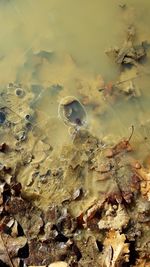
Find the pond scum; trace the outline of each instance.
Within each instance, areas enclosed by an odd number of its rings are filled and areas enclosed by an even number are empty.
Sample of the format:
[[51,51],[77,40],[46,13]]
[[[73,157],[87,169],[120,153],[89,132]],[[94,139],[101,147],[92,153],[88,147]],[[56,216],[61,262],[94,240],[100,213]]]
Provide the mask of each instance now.
[[[125,103],[138,101],[141,96],[139,90],[133,84],[133,80],[141,74],[144,68],[144,60],[147,56],[148,44],[143,42],[139,44],[134,44],[135,30],[132,26],[128,28],[124,44],[121,48],[110,49],[106,52],[120,67],[120,80],[115,83],[105,84],[101,77],[92,82],[86,77],[82,77],[81,82],[78,81],[79,99],[74,96],[63,98],[66,94],[62,86],[58,84],[53,85],[45,92],[40,91],[40,87],[36,86],[39,92],[25,85],[15,83],[11,83],[1,91],[0,114],[0,134],[1,138],[0,149],[0,266],[9,267],[27,266],[76,267],[119,267],[123,266],[146,267],[150,266],[150,183],[150,157],[149,150],[145,159],[137,160],[136,154],[139,150],[136,138],[138,129],[132,125],[128,135],[117,141],[109,140],[109,136],[102,139],[90,130],[90,121],[88,117],[88,110],[91,104],[96,117],[107,113],[107,109],[120,101]],[[49,125],[49,121],[42,112],[38,110],[38,102],[45,94],[56,97],[59,101],[54,102],[60,116],[59,120],[65,123],[66,135],[68,134],[68,141],[56,150],[47,131],[49,126],[51,132],[57,131],[57,124],[55,120]],[[149,131],[149,121],[145,121],[145,126],[147,130],[143,137],[146,144]],[[122,74],[127,70],[135,74],[122,81]],[[46,52],[42,51],[42,55],[47,56]],[[101,115],[98,109],[101,104]],[[83,86],[86,80],[87,87]],[[41,52],[37,56],[41,56]]]

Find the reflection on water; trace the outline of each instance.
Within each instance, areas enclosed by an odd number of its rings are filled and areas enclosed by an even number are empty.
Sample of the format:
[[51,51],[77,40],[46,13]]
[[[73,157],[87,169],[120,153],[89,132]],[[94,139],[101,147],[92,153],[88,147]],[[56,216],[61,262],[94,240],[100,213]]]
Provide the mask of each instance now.
[[[133,23],[137,30],[136,42],[149,41],[149,26],[150,21],[149,10],[150,4],[148,0],[144,0],[144,4],[139,0],[113,1],[107,0],[103,1],[77,0],[52,0],[38,1],[34,0],[30,1],[9,0],[7,1],[0,1],[0,30],[1,34],[0,51],[0,83],[3,88],[7,83],[12,82],[21,83],[30,88],[34,94],[34,100],[31,105],[43,119],[43,126],[40,122],[36,122],[44,128],[53,144],[61,144],[69,138],[68,130],[58,118],[57,113],[58,105],[62,98],[68,95],[73,95],[79,99],[85,106],[88,115],[89,129],[102,138],[119,138],[130,135],[130,126],[135,124],[135,142],[141,143],[144,142],[144,137],[148,135],[144,130],[149,124],[149,85],[150,79],[144,70],[149,70],[149,58],[145,63],[145,68],[141,68],[139,77],[133,81],[131,87],[135,87],[140,93],[140,97],[133,99],[121,99],[116,103],[110,100],[103,98],[99,89],[106,83],[110,81],[115,83],[120,74],[119,67],[105,54],[105,50],[112,46],[120,46],[124,40],[125,32],[128,26]],[[134,78],[135,74],[134,71],[130,78]],[[128,78],[128,73],[124,78]],[[16,113],[20,111],[15,110]]]

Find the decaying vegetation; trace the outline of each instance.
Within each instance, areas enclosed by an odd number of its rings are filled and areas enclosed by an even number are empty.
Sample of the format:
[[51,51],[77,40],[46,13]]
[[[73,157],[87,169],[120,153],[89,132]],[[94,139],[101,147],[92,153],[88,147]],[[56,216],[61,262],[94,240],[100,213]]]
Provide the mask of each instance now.
[[[1,95],[0,132],[1,137],[0,152],[0,266],[8,267],[33,266],[112,267],[128,266],[141,267],[150,267],[150,229],[149,225],[150,221],[150,175],[149,154],[146,162],[136,160],[136,148],[131,144],[134,137],[134,127],[132,127],[132,133],[130,137],[123,138],[116,143],[110,144],[91,133],[87,127],[79,128],[72,136],[72,141],[64,145],[61,150],[55,151],[48,138],[41,126],[43,119],[33,106],[35,95],[31,90],[21,85],[10,84]],[[130,64],[139,70],[140,59],[147,55],[143,45],[133,47],[132,39],[134,34],[130,27],[128,34],[128,39],[123,48],[115,51],[115,57],[118,64]],[[95,94],[101,97],[101,103],[106,98],[113,102],[123,98],[129,99],[139,97],[135,89],[129,91],[117,84],[108,87],[101,82],[101,88],[97,87]],[[94,91],[87,97],[81,82],[79,92],[82,102],[86,107],[92,102],[96,112],[98,104],[98,97],[94,101]],[[107,106],[104,102],[101,110],[106,110]]]

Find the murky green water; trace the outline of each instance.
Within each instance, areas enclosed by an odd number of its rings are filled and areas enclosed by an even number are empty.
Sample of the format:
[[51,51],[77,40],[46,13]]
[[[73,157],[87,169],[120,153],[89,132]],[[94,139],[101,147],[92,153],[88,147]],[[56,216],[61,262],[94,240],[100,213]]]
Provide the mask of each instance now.
[[[20,83],[33,89],[35,93],[35,101],[33,105],[37,111],[41,114],[44,122],[42,126],[48,136],[52,145],[62,145],[64,141],[70,140],[68,129],[60,120],[57,113],[59,101],[64,97],[68,95],[73,95],[81,100],[85,106],[88,116],[88,126],[91,131],[102,138],[110,140],[117,139],[130,135],[130,126],[134,124],[135,128],[134,142],[137,144],[144,144],[144,150],[149,148],[149,142],[145,143],[144,137],[149,135],[149,99],[150,101],[149,89],[150,79],[148,74],[149,70],[150,62],[149,58],[150,52],[147,50],[148,55],[147,59],[139,72],[140,76],[132,82],[132,86],[135,86],[140,92],[140,98],[128,101],[121,100],[115,104],[109,100],[103,99],[98,89],[103,83],[115,82],[119,80],[120,70],[118,66],[105,54],[105,50],[110,47],[123,45],[127,28],[130,24],[134,24],[137,32],[136,43],[150,39],[149,32],[150,18],[149,13],[150,3],[148,0],[118,1],[107,0],[103,1],[96,0],[92,1],[88,0],[47,0],[8,1],[0,1],[0,30],[1,34],[0,51],[0,83],[3,88],[10,82]],[[135,76],[134,70],[131,79]],[[122,4],[126,4],[125,8]]]

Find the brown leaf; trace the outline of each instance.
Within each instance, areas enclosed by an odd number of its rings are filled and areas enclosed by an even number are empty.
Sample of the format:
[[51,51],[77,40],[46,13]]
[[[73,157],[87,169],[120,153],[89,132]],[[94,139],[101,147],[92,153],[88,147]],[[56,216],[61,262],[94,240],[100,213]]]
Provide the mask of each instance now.
[[13,267],[17,266],[16,262],[20,261],[18,257],[18,253],[19,249],[24,247],[26,245],[27,241],[26,237],[24,236],[13,238],[9,235],[2,233],[1,232],[0,239],[0,258],[4,263],[9,265],[9,266]]
[[115,156],[120,153],[124,152],[128,152],[132,151],[132,148],[128,140],[123,140],[121,141],[116,145],[112,148],[112,152],[113,156]]
[[62,261],[58,261],[58,262],[51,263],[48,267],[68,267],[68,264],[67,263]]
[[142,169],[136,170],[136,172],[140,180],[140,190],[144,198],[146,198],[149,202],[150,200],[150,169],[140,168]]
[[125,243],[126,239],[125,235],[124,234],[120,234],[119,231],[111,230],[108,233],[108,234],[104,241],[104,249],[103,254],[104,252],[104,257],[103,266],[106,267],[119,267],[121,266],[123,262],[128,262],[129,258],[129,247],[128,243]]
[[6,264],[11,267],[14,267],[8,253],[7,248],[4,243],[2,238],[0,234],[0,260]]
[[150,265],[150,261],[148,261],[144,259],[139,259],[136,261],[136,265],[132,266],[135,267],[149,267]]
[[1,237],[3,241],[4,246],[5,244],[5,248],[6,248],[10,258],[12,258],[17,257],[19,249],[24,247],[27,242],[27,238],[24,236],[16,237],[12,237],[9,235],[2,233],[1,232]]
[[105,210],[105,214],[104,212],[103,215],[98,224],[99,229],[116,229],[120,230],[124,227],[126,227],[129,221],[129,216],[126,211],[124,206],[120,204],[118,206],[116,205],[112,205],[105,203],[105,206],[103,210]]

